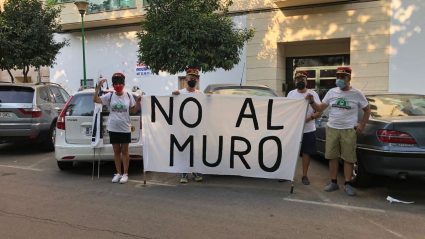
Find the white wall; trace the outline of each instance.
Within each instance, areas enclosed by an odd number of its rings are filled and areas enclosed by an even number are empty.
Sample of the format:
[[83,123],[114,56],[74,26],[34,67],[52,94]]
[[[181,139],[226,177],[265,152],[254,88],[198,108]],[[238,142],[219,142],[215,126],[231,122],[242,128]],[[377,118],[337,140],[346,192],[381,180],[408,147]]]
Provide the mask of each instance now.
[[[126,75],[126,88],[130,89],[134,86],[138,86],[142,90],[149,95],[165,95],[169,94],[174,90],[178,89],[179,85],[178,76],[185,76],[184,72],[177,75],[171,75],[164,73],[142,78],[136,78],[135,69],[137,61],[138,40],[136,36],[137,31],[141,31],[139,27],[127,27],[121,28],[98,30],[85,32],[86,66],[86,78],[97,80],[101,71],[102,76],[107,79],[111,86],[111,75],[116,72],[121,72]],[[80,81],[83,77],[83,75],[81,32],[73,32],[75,33],[59,34],[56,35],[57,40],[64,38],[70,39],[70,46],[63,48],[57,58],[57,64],[51,69],[50,76],[50,81],[60,84],[68,90],[68,92],[73,93],[77,91],[80,85]],[[225,71],[221,69],[211,73],[201,73],[200,82],[200,89],[203,91],[208,84],[219,83],[239,83],[241,79],[244,65],[246,62],[246,47],[244,47],[240,63],[230,71]],[[246,28],[246,20],[245,16],[235,17],[236,27]],[[243,83],[246,83],[246,70],[243,77]]]
[[425,79],[422,72],[425,67],[425,0],[392,0],[391,8],[392,10],[391,18],[390,41],[390,56],[389,79],[389,92],[395,92],[418,93],[425,94]]

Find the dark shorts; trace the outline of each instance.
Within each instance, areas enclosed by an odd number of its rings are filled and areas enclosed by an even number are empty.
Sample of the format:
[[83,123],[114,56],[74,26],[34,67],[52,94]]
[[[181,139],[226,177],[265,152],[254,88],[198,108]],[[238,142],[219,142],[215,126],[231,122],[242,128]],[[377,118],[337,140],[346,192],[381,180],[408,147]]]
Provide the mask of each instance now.
[[115,144],[130,143],[131,141],[131,134],[130,132],[126,133],[118,132],[113,132],[109,131],[109,135],[110,141],[111,144]]
[[316,146],[316,131],[312,131],[314,132],[305,133],[303,134],[303,138],[301,146],[301,153],[312,155],[312,154],[316,154],[317,151]]

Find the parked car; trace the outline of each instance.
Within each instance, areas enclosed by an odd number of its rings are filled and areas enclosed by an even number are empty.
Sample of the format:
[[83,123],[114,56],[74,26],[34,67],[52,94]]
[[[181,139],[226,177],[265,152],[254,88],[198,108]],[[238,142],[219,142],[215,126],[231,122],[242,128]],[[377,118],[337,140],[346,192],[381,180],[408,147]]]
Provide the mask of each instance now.
[[[94,151],[91,146],[93,113],[94,109],[93,95],[95,91],[94,89],[86,89],[74,93],[69,99],[59,117],[56,126],[55,158],[56,158],[58,167],[62,170],[67,170],[71,169],[74,161],[92,161]],[[130,119],[132,127],[131,138],[131,142],[129,145],[130,160],[142,160],[142,152],[143,148],[142,139],[142,135],[141,106],[136,114],[130,113]],[[114,161],[114,154],[112,146],[110,143],[106,124],[109,114],[108,107],[104,106],[102,109],[103,135],[103,148],[96,150],[96,160],[109,161]],[[139,90],[130,92],[124,89],[126,95],[128,93],[136,100],[138,95],[145,94]],[[105,94],[112,91],[104,91]],[[100,157],[98,155],[100,151]]]
[[204,93],[206,93],[213,92],[214,94],[231,95],[242,95],[257,96],[274,97],[278,97],[278,94],[272,89],[265,85],[249,84],[240,85],[236,84],[210,84],[205,88]]
[[[425,176],[425,95],[409,94],[399,94],[388,93],[380,94],[366,95],[372,111],[371,117],[362,134],[358,135],[357,140],[357,155],[358,161],[355,165],[352,181],[354,187],[363,187],[369,185],[373,174],[404,178],[408,176]],[[326,128],[328,120],[328,109],[320,118],[316,119],[317,135],[317,146],[318,154],[324,155],[326,138]],[[363,111],[359,109],[358,122],[360,122],[363,116]]]
[[29,141],[42,142],[48,151],[54,151],[55,129],[56,121],[70,95],[59,85],[52,83],[37,83],[33,84],[29,83],[22,84],[6,83],[0,83],[0,143],[5,142],[16,142]]

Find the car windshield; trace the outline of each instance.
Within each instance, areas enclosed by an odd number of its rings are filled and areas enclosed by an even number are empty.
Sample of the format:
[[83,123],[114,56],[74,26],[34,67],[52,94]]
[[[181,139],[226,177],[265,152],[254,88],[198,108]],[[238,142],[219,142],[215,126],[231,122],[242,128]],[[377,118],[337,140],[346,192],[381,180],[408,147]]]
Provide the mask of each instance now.
[[237,95],[258,96],[275,97],[275,95],[270,91],[266,89],[250,88],[223,88],[219,89],[215,89],[212,91],[216,94],[229,95]]
[[[73,96],[73,97],[70,101],[66,109],[65,116],[93,116],[94,109],[93,94],[80,94]],[[103,107],[102,112],[105,116],[109,115],[109,111],[108,107],[104,106]],[[138,113],[134,114],[130,112],[130,116],[141,115],[141,105],[139,105]],[[132,94],[130,94],[134,97],[135,101],[138,98]]]
[[30,87],[8,86],[0,86],[0,103],[32,103],[33,99],[34,91],[34,89]]
[[370,105],[373,117],[403,116],[425,116],[425,96],[417,95],[381,95],[379,96],[368,96],[367,99]]

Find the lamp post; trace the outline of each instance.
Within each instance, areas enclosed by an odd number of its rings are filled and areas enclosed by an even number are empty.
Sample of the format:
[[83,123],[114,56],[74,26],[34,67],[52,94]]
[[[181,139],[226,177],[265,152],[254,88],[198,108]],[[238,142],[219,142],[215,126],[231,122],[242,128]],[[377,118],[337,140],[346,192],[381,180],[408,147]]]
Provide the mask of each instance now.
[[75,1],[74,3],[77,7],[80,14],[81,14],[82,28],[82,39],[83,57],[83,72],[84,76],[83,81],[83,89],[86,89],[86,74],[85,55],[85,48],[84,29],[84,15],[89,4],[87,1]]

